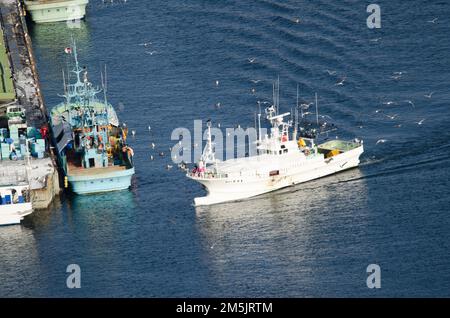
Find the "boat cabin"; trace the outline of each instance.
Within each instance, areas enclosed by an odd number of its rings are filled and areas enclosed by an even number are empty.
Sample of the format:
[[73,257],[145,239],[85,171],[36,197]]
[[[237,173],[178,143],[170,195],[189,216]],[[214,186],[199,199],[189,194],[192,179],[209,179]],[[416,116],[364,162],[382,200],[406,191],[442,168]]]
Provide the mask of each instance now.
[[29,202],[29,197],[28,188],[25,186],[12,186],[10,187],[0,187],[0,206],[6,205],[19,204]]

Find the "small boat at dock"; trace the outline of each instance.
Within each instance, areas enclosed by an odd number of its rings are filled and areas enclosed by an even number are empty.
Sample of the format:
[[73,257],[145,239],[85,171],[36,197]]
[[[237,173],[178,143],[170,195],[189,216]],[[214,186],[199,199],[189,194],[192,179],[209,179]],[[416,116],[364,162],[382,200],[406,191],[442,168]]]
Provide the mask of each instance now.
[[16,185],[14,186],[0,186],[0,225],[9,225],[20,224],[21,220],[26,216],[32,213],[33,209],[30,197],[29,185]]

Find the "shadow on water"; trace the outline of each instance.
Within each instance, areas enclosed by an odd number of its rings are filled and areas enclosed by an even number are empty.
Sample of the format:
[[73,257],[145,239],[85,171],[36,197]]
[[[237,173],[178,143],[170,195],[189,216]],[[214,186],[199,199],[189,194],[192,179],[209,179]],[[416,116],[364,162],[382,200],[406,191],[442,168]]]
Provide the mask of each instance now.
[[[7,296],[32,296],[67,295],[67,288],[65,282],[67,275],[65,271],[69,264],[79,264],[81,268],[85,270],[83,274],[86,290],[73,291],[73,295],[83,296],[89,290],[90,294],[102,295],[106,287],[114,287],[105,275],[111,270],[117,270],[118,264],[123,265],[127,268],[131,266],[123,256],[127,251],[129,245],[137,240],[134,232],[130,232],[137,222],[135,193],[131,191],[120,191],[102,194],[80,196],[68,194],[56,199],[48,209],[42,210],[37,210],[23,221],[22,225],[6,227],[0,227],[0,240],[2,244],[2,278],[7,279],[10,283],[0,287],[0,294]],[[56,249],[50,247],[56,244],[60,247]],[[116,292],[120,293],[120,288],[116,288]],[[25,290],[24,285],[28,286]]]
[[33,288],[27,289],[22,288],[25,286],[30,286],[32,281],[36,286],[43,281],[39,274],[39,268],[41,267],[39,254],[36,248],[36,241],[32,230],[26,227],[18,225],[19,226],[6,226],[0,227],[1,257],[0,265],[1,271],[1,280],[9,282],[8,284],[0,283],[0,294],[4,297],[16,297],[31,296],[34,290]]
[[[355,269],[354,259],[365,253],[362,230],[366,225],[370,212],[367,205],[367,188],[360,169],[353,169],[336,175],[274,192],[244,201],[196,208],[198,230],[201,234],[203,248],[218,285],[230,294],[217,293],[217,296],[274,296],[282,294],[292,296],[320,296],[320,286],[330,282],[322,278],[326,271],[332,271],[336,262],[346,261],[350,268],[346,277],[360,275]],[[340,182],[349,179],[359,179],[350,185]],[[336,276],[339,284],[346,278]],[[335,240],[336,233],[340,233],[341,240]],[[354,278],[353,283],[357,284],[358,280]],[[352,205],[352,212],[347,208]]]
[[28,26],[31,36],[33,40],[33,44],[41,49],[47,49],[49,54],[58,54],[62,51],[60,46],[66,43],[70,44],[71,35],[80,43],[80,47],[84,47],[90,42],[90,28],[89,21],[85,20],[81,20],[76,24],[68,24],[64,22],[39,24],[29,23]]

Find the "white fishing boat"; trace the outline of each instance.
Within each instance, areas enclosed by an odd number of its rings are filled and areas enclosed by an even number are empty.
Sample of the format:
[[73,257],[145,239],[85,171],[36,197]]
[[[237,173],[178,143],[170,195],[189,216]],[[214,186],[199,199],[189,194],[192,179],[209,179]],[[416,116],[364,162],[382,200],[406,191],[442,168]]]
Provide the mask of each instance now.
[[291,113],[277,114],[277,106],[272,106],[266,109],[266,118],[271,124],[270,133],[263,137],[259,126],[257,145],[257,155],[221,161],[215,158],[215,151],[211,136],[211,125],[208,123],[207,142],[202,155],[195,169],[187,173],[187,177],[202,184],[207,192],[207,196],[195,198],[193,203],[197,206],[210,205],[230,201],[240,200],[256,196],[286,187],[337,173],[358,166],[360,157],[363,152],[363,142],[357,139],[353,141],[333,140],[317,145],[314,138],[301,137],[297,139],[297,128],[291,129],[293,123],[282,120]]
[[30,12],[32,20],[37,23],[44,23],[65,21],[78,20],[83,19],[85,15],[86,11],[86,6],[89,1],[87,0],[26,0],[25,3],[27,12]]
[[32,204],[30,198],[29,185],[16,185],[14,186],[0,186],[0,225],[7,225],[20,224],[21,220],[26,216],[33,212]]

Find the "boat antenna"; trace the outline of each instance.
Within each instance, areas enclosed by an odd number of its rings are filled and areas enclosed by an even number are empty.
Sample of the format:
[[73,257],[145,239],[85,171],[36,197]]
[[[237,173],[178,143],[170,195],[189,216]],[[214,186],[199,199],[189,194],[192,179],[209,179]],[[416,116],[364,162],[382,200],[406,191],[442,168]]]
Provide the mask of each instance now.
[[67,101],[68,98],[67,87],[65,76],[65,72],[63,67],[62,72],[63,81],[64,93]]
[[104,96],[104,102],[106,106],[107,104],[107,72],[106,63],[104,67],[104,72],[105,74],[103,76],[103,71],[101,71],[101,79],[102,85]]
[[315,99],[316,113],[316,117],[317,125],[319,125],[319,119],[318,106],[318,102],[317,91],[315,94]]
[[295,121],[295,130],[297,130],[298,122],[298,116],[299,100],[299,85],[297,82],[296,98],[296,104]]
[[262,102],[258,101],[258,141],[260,144],[261,140],[261,103]]
[[273,84],[273,106],[276,107],[276,101],[275,86],[275,81]]
[[279,106],[280,98],[279,100],[280,96],[280,78],[278,74],[277,85],[277,104],[276,113],[278,116],[279,112]]
[[77,82],[80,83],[81,83],[81,80],[80,75],[82,71],[80,67],[79,66],[77,51],[76,42],[72,36],[73,47],[73,51],[75,63],[75,72],[77,75]]

